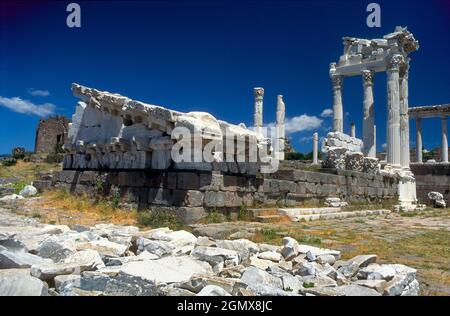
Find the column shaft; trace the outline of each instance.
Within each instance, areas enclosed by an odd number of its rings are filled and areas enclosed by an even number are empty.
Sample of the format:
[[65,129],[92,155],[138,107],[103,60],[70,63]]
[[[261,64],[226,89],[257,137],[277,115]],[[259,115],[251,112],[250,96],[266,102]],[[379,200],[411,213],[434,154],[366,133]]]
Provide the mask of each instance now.
[[313,136],[313,164],[316,165],[318,164],[318,133],[314,133]]
[[388,123],[387,156],[387,162],[392,166],[399,169],[401,165],[400,144],[400,107],[399,84],[399,64],[404,58],[400,55],[395,55],[391,58],[387,72],[387,96],[388,118]]
[[256,87],[258,88],[254,88],[254,118],[253,123],[255,132],[259,133],[257,134],[262,134],[263,120],[263,103],[264,89],[262,88]]
[[401,164],[403,169],[410,169],[410,155],[409,132],[409,117],[408,110],[409,106],[408,101],[408,65],[406,65],[401,74],[399,85],[400,85],[400,131],[401,141]]
[[342,92],[342,76],[337,75],[333,75],[332,77],[333,87],[333,130],[336,132],[343,132],[343,115]]
[[441,157],[442,155],[441,161],[447,163],[448,161],[448,147],[447,128],[447,116],[444,116],[443,115],[441,125],[442,123],[442,152]]
[[423,162],[422,153],[422,130],[421,119],[422,118],[418,117],[416,119],[416,153],[417,159],[416,159],[418,163],[422,163]]
[[368,157],[376,157],[375,139],[374,130],[374,107],[373,90],[373,86],[374,72],[367,70],[362,72],[363,77],[364,97],[364,104],[363,133],[364,155]]

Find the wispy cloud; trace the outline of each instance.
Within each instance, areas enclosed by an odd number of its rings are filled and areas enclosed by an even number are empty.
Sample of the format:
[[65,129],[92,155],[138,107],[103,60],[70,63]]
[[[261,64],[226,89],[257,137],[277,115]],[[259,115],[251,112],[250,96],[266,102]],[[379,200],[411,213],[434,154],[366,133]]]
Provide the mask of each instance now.
[[51,93],[47,90],[42,90],[31,88],[29,90],[28,88],[28,93],[33,96],[48,97],[50,94]]
[[15,112],[19,113],[35,115],[42,117],[48,116],[54,114],[56,106],[52,103],[36,104],[30,101],[21,99],[20,97],[15,97],[9,98],[0,96],[0,106],[3,106]]
[[320,115],[321,117],[325,118],[332,117],[333,115],[333,110],[329,108],[325,109],[324,109]]

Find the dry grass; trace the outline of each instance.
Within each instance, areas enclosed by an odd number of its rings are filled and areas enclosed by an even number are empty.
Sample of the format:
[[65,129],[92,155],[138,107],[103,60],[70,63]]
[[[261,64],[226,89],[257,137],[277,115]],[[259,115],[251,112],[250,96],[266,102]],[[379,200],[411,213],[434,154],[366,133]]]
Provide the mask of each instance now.
[[335,220],[300,223],[279,223],[266,225],[252,237],[252,241],[262,243],[268,243],[280,245],[283,236],[290,236],[296,239],[301,243],[341,250],[343,260],[362,254],[377,254],[379,263],[398,263],[407,265],[417,269],[422,295],[450,295],[450,230],[417,225],[416,222],[423,222],[427,219],[437,220],[442,219],[448,219],[450,208],[437,210],[420,211],[413,217],[404,217],[399,214],[394,214],[387,218],[380,217],[374,218]]
[[137,212],[134,210],[125,210],[113,207],[110,202],[103,200],[98,201],[90,200],[84,196],[74,196],[67,192],[62,190],[49,191],[44,192],[41,198],[37,200],[23,212],[27,215],[34,214],[40,214],[40,220],[46,223],[72,225],[77,224],[87,225],[91,226],[100,223],[111,223],[121,225],[137,225]]
[[43,162],[25,162],[21,160],[18,160],[15,166],[8,166],[8,167],[0,165],[0,178],[16,178],[29,183],[36,180],[37,176],[39,172],[44,172],[57,171],[61,170],[61,164],[51,164]]

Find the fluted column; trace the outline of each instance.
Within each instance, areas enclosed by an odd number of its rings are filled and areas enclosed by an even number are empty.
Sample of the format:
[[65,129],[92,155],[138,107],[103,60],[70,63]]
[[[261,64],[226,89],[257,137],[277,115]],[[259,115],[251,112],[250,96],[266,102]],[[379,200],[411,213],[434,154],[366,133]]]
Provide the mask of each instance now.
[[262,134],[263,120],[263,103],[264,89],[260,87],[255,87],[257,88],[254,88],[254,123],[253,122],[254,127],[254,131],[259,134]]
[[282,160],[284,160],[285,140],[285,104],[283,100],[283,96],[278,94],[277,98],[276,119],[276,139],[278,147],[276,151],[277,151],[277,159]]
[[401,165],[403,169],[410,169],[410,160],[409,125],[409,117],[408,110],[409,106],[408,99],[408,81],[409,65],[406,63],[402,70],[401,68],[400,75],[399,83],[400,89],[400,134],[401,140],[400,138],[401,146],[400,144],[401,152]]
[[364,93],[364,107],[363,130],[363,137],[364,151],[364,155],[368,157],[376,157],[375,139],[374,130],[374,105],[373,90],[374,72],[369,70],[363,70],[362,73]]
[[332,81],[333,87],[333,131],[338,132],[343,132],[343,111],[342,96],[343,80],[343,76],[335,74],[336,69],[335,68],[336,64],[332,63],[330,66],[330,76]]
[[443,115],[445,116],[442,116],[442,123],[441,121],[442,127],[442,146],[441,161],[447,163],[448,163],[448,147],[447,128],[447,116]]
[[352,122],[351,124],[350,135],[351,137],[355,138],[356,136],[356,128],[355,123]]
[[318,134],[317,132],[313,134],[313,164],[316,165],[318,164]]
[[416,119],[416,151],[417,161],[418,163],[422,163],[423,162],[422,153],[422,130],[421,119],[422,118],[418,117]]
[[393,55],[388,63],[387,76],[387,103],[388,113],[387,146],[387,163],[396,168],[401,168],[400,133],[400,106],[399,83],[399,65],[403,60],[403,56],[399,55]]

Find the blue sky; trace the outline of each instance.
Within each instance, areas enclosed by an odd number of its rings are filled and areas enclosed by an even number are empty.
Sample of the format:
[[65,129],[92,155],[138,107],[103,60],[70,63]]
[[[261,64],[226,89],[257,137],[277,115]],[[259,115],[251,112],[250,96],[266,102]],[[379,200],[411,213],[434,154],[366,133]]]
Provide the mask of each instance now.
[[[70,92],[70,84],[74,82],[125,95],[138,100],[183,111],[208,111],[218,118],[235,123],[252,124],[253,100],[252,91],[255,86],[265,87],[264,110],[264,123],[274,122],[275,116],[276,94],[283,94],[291,124],[291,141],[295,148],[304,152],[311,151],[311,135],[316,131],[323,137],[331,125],[331,118],[320,116],[324,110],[332,107],[332,91],[328,71],[329,63],[337,60],[342,53],[342,36],[376,38],[393,31],[396,25],[408,26],[420,43],[420,50],[412,55],[410,75],[410,106],[450,103],[448,72],[450,68],[449,52],[450,6],[449,1],[377,1],[381,6],[381,28],[368,28],[366,24],[366,5],[372,1],[312,1],[88,1],[77,1],[81,6],[81,29],[71,29],[66,26],[66,6],[71,1],[0,1],[0,153],[8,153],[15,146],[23,146],[33,151],[36,125],[41,117],[52,113],[72,116],[77,100]],[[356,124],[358,138],[362,132],[362,78],[354,77],[345,80],[343,97],[345,116],[344,130],[348,131],[353,120]],[[386,102],[386,74],[377,74],[375,81],[375,108],[378,148],[385,142]],[[424,145],[428,150],[441,145],[440,121],[429,119],[423,122]],[[415,142],[415,123],[411,120],[411,142]]]

